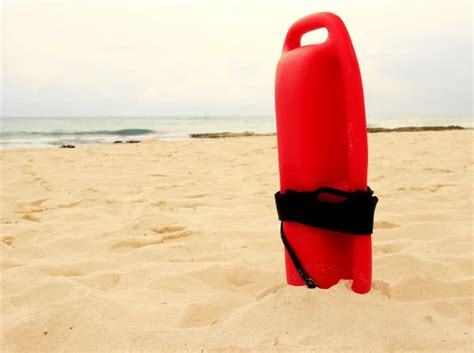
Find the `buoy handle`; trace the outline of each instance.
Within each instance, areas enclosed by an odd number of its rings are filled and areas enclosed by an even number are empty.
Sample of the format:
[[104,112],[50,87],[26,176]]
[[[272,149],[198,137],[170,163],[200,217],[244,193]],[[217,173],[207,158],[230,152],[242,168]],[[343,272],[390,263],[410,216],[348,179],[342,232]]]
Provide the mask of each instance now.
[[309,15],[300,19],[293,24],[288,31],[285,40],[283,48],[283,52],[287,52],[301,46],[301,39],[304,34],[317,29],[326,28],[328,32],[328,37],[325,43],[330,41],[331,37],[337,33],[341,25],[344,27],[342,20],[335,14],[327,12],[322,12]]

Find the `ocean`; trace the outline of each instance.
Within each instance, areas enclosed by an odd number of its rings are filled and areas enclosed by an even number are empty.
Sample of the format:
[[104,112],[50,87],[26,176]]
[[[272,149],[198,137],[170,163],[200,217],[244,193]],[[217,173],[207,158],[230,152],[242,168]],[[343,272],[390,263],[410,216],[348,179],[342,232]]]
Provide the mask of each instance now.
[[[140,140],[154,138],[165,140],[187,139],[191,133],[217,132],[243,132],[250,131],[258,133],[273,133],[276,129],[274,116],[223,116],[219,117],[207,116],[195,117],[4,117],[0,118],[0,148],[43,147],[55,147],[63,145],[100,144],[117,141]],[[473,128],[473,117],[367,117],[368,127],[380,127],[391,128],[407,126],[441,126],[456,125]]]

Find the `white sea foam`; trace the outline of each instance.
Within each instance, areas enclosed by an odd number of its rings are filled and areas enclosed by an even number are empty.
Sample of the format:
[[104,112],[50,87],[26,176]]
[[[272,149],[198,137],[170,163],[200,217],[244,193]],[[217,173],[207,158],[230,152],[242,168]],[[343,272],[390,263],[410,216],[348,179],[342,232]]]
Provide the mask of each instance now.
[[[67,144],[79,145],[84,144],[112,143],[116,141],[140,140],[155,138],[166,140],[187,139],[191,133],[219,132],[241,132],[250,131],[258,133],[271,133],[276,131],[275,117],[269,116],[228,116],[222,117],[203,116],[199,117],[5,117],[0,119],[0,148],[32,147],[52,147]],[[382,127],[391,128],[405,126],[439,126],[456,125],[473,128],[473,117],[374,117],[368,116],[368,127]]]

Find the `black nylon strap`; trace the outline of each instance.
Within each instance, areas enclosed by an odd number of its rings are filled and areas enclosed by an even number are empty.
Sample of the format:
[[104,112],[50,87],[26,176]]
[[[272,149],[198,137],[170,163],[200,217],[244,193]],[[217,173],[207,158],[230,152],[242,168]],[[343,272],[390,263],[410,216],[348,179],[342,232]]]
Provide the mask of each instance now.
[[308,288],[315,288],[319,287],[317,283],[307,274],[293,250],[287,240],[285,235],[283,226],[283,222],[281,222],[280,231],[282,241],[292,261],[295,268],[304,282]]
[[[355,235],[371,235],[373,228],[374,213],[378,198],[373,196],[373,192],[368,186],[367,191],[359,190],[352,192],[331,188],[320,188],[312,192],[299,192],[291,190],[287,190],[285,194],[278,192],[275,195],[276,204],[279,218],[282,221],[280,229],[281,238],[286,250],[292,261],[295,268],[308,288],[315,288],[320,286],[307,274],[294,251],[290,245],[285,235],[283,225],[283,221],[292,221],[301,223],[309,226],[348,233]],[[337,203],[319,200],[319,196],[323,193],[334,195],[345,199]]]
[[[310,226],[330,230],[343,232],[358,235],[370,235],[373,230],[373,225],[374,213],[378,198],[373,195],[373,191],[368,187],[367,191],[359,190],[351,192],[330,188],[321,188],[311,192],[299,192],[292,190],[287,190],[284,195],[279,192],[275,194],[276,205],[280,221],[295,221]],[[331,202],[320,200],[319,197],[322,194],[329,194],[344,198],[341,202]]]

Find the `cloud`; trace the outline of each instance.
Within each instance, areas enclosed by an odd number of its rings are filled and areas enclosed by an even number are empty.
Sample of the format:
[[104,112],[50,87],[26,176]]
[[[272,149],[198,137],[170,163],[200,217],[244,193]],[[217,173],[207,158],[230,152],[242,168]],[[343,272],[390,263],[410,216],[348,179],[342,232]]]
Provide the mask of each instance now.
[[369,1],[244,1],[170,1],[149,2],[87,1],[55,2],[51,3],[10,1],[3,4],[2,115],[235,115],[272,114],[274,73],[284,37],[290,24],[300,17],[313,12],[333,10],[344,19],[354,42],[363,77],[369,114],[472,115],[472,23],[470,2],[457,1],[406,2],[400,1],[373,2]]

